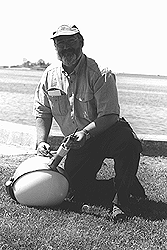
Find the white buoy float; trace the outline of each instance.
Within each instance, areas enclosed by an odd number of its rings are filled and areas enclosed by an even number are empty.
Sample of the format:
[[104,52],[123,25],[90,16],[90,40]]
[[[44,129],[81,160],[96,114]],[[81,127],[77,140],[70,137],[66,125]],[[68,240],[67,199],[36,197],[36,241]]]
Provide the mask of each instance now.
[[62,203],[67,195],[69,188],[69,182],[65,172],[63,168],[57,167],[57,171],[53,171],[48,165],[50,158],[41,156],[36,156],[27,159],[19,165],[10,181],[8,181],[8,184],[6,183],[7,190],[11,197],[15,199],[19,203],[23,205],[32,206],[49,207],[56,206]]

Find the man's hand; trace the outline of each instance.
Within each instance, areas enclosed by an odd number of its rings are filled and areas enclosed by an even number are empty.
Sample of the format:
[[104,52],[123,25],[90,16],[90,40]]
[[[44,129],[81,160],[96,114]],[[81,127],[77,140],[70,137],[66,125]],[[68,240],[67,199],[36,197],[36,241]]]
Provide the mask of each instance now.
[[50,154],[49,155],[50,149],[50,145],[48,143],[44,142],[40,142],[38,145],[37,151],[37,155],[42,156],[49,156]]
[[74,136],[76,138],[70,142],[70,148],[73,149],[78,149],[82,147],[85,143],[86,139],[86,133],[85,135],[84,131],[81,130],[81,131],[76,132]]

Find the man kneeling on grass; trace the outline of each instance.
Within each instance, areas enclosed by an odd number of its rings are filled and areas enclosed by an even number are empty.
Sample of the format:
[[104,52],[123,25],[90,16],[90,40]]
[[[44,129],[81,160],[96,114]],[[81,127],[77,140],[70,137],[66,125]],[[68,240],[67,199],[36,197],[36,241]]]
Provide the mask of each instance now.
[[[97,198],[100,200],[102,205],[108,204],[111,208],[113,218],[124,217],[129,206],[131,196],[136,197],[145,197],[144,190],[136,176],[138,168],[140,153],[142,150],[141,144],[129,124],[123,119],[119,117],[120,111],[116,86],[116,80],[114,75],[108,70],[101,72],[96,62],[92,59],[87,57],[82,51],[84,40],[80,32],[76,26],[62,25],[53,34],[52,38],[59,61],[59,65],[50,65],[44,72],[35,94],[34,112],[36,117],[37,139],[38,146],[37,150],[38,154],[47,155],[50,150],[50,146],[47,141],[52,122],[53,117],[59,125],[61,130],[65,137],[70,136],[77,128],[78,130],[75,134],[75,138],[65,160],[64,167],[68,174],[71,181],[71,189],[73,192],[75,201],[92,202]],[[115,176],[114,181],[115,196],[111,198],[113,181],[109,180],[101,181],[96,179],[96,174],[100,169],[105,158],[110,158],[114,159]]]

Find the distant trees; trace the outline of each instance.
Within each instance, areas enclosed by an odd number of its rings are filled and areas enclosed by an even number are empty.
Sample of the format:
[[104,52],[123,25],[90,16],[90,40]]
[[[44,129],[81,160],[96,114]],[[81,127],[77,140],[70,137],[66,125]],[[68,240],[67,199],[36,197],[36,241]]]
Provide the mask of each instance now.
[[33,68],[39,68],[44,69],[49,66],[49,63],[44,63],[46,62],[42,59],[39,59],[38,61],[34,63],[35,62],[31,62],[25,58],[23,58],[23,64],[21,65],[22,67]]
[[37,62],[37,65],[41,67],[44,67],[45,65],[45,61],[43,59],[39,59]]
[[21,68],[23,67],[32,69],[43,70],[49,66],[50,64],[51,63],[47,63],[42,59],[40,59],[36,62],[32,62],[25,58],[23,58],[23,63],[20,65],[5,66],[4,64],[4,66],[0,66],[0,68]]
[[32,64],[30,61],[25,58],[23,58],[23,64],[20,66],[27,67],[31,67],[31,63]]

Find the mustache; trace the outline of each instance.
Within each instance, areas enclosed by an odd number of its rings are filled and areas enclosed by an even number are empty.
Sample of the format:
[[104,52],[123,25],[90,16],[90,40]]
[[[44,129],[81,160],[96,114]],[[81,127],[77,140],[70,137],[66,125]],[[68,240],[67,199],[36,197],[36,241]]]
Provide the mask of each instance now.
[[65,49],[61,51],[61,53],[63,56],[68,54],[71,53],[75,54],[75,49],[71,48],[67,49]]

